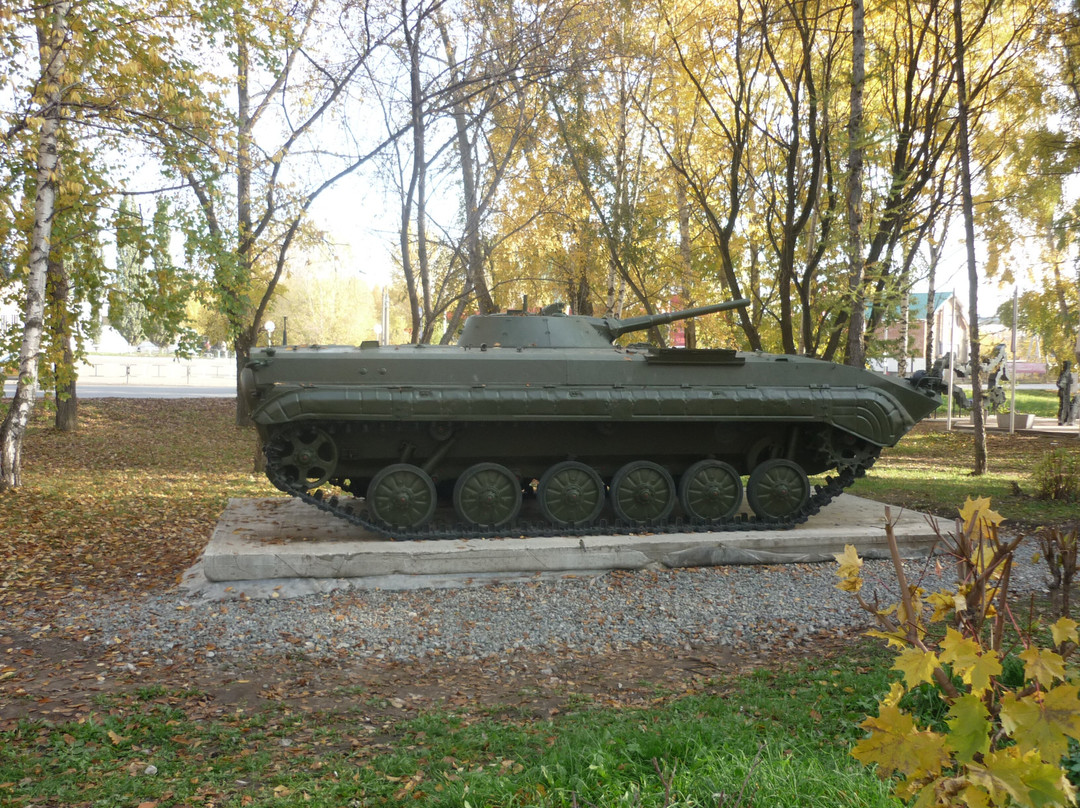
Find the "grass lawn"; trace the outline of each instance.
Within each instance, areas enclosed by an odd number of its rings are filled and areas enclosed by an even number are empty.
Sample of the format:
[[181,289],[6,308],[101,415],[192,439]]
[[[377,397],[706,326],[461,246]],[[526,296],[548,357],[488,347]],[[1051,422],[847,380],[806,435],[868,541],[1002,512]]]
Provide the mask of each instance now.
[[1038,462],[1050,452],[1057,450],[1080,454],[1080,437],[1073,435],[1025,435],[991,432],[987,434],[988,473],[977,477],[970,474],[974,463],[974,437],[970,431],[944,432],[939,422],[921,423],[896,446],[886,450],[868,474],[849,490],[855,494],[887,503],[952,518],[966,497],[989,496],[995,508],[1014,524],[1029,530],[1042,525],[1058,525],[1075,521],[1080,513],[1080,503],[1037,499],[1038,488],[1035,473]]
[[875,705],[872,697],[887,689],[884,652],[859,642],[844,656],[700,680],[690,695],[659,693],[648,708],[623,708],[588,703],[546,720],[522,720],[508,704],[483,709],[439,707],[372,725],[366,703],[342,698],[338,709],[305,712],[276,709],[208,718],[199,693],[156,687],[101,698],[93,717],[79,724],[24,723],[0,735],[0,799],[5,806],[58,805],[373,806],[406,804],[430,806],[634,806],[895,806],[881,781],[846,754],[858,734],[857,723]]
[[[238,675],[204,659],[150,671],[142,678],[94,676],[111,662],[107,652],[49,632],[50,617],[68,608],[66,597],[127,590],[133,598],[175,586],[179,574],[196,559],[228,497],[273,495],[263,477],[252,474],[252,434],[233,426],[231,400],[135,401],[114,399],[82,402],[82,427],[74,434],[55,433],[40,410],[24,446],[24,486],[0,497],[0,757],[0,806],[372,806],[405,804],[442,806],[897,806],[877,778],[847,755],[859,722],[887,689],[892,656],[863,638],[840,641],[805,658],[763,648],[763,661],[727,667],[701,667],[635,681],[631,700],[611,680],[586,693],[572,678],[539,693],[555,705],[541,713],[521,707],[541,685],[520,683],[502,687],[494,698],[473,698],[459,682],[482,683],[470,667],[438,669],[459,677],[421,702],[409,702],[411,682],[421,671],[396,670],[406,683],[399,692],[357,683],[352,672],[324,670],[300,658],[264,659],[254,675],[274,676],[288,686],[256,682],[264,697],[254,709],[226,703],[212,683]],[[1034,501],[1031,471],[1036,459],[1064,440],[990,435],[990,475],[970,478],[972,436],[921,427],[882,458],[854,493],[949,516],[968,494],[993,496],[995,510],[1026,525],[1075,517],[1076,506]],[[632,664],[634,652],[623,659],[581,660],[580,670]],[[48,685],[65,675],[78,692],[63,700]],[[69,705],[47,715],[49,703]]]

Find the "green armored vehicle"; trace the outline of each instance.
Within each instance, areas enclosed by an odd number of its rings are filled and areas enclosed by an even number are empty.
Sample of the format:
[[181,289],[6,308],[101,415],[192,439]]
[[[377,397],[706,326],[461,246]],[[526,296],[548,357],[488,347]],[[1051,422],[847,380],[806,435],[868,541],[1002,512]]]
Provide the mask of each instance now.
[[[659,349],[649,345],[615,346],[615,338],[660,324],[748,305],[742,300],[677,312],[621,320],[565,315],[556,311],[470,316],[456,346],[363,344],[359,347],[283,347],[258,350],[241,374],[240,394],[246,398],[265,448],[268,477],[279,489],[360,525],[396,538],[416,538],[713,529],[795,525],[820,509],[871,466],[882,448],[892,445],[940,404],[940,380],[934,375],[910,381],[808,358],[726,350]],[[829,474],[823,484],[812,486],[807,475]],[[753,516],[740,513],[744,493]]]

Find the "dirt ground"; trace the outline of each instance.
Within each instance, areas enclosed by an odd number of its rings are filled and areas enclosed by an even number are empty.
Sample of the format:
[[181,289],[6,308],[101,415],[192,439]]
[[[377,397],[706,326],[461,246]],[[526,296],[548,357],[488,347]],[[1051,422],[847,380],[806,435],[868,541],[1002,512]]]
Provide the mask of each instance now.
[[546,719],[584,700],[600,705],[635,706],[698,690],[704,682],[810,655],[820,656],[842,651],[850,641],[828,635],[810,638],[794,648],[763,648],[757,653],[737,654],[724,647],[680,648],[643,646],[602,656],[551,655],[525,652],[484,660],[424,659],[404,661],[352,657],[329,661],[294,655],[178,662],[167,667],[148,661],[136,664],[117,662],[117,651],[86,643],[9,631],[0,637],[0,731],[13,729],[21,719],[35,719],[57,724],[82,719],[101,707],[96,704],[99,696],[128,694],[152,685],[195,695],[206,715],[258,710],[273,703],[301,711],[336,712],[363,700],[366,720],[407,717],[410,712],[433,708],[514,712],[517,717]]

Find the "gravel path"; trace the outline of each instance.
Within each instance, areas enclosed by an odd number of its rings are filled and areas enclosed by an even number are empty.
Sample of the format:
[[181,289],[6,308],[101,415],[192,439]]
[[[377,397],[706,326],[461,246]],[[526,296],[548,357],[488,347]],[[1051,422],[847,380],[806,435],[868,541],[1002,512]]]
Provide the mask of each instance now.
[[[57,628],[87,627],[84,642],[120,643],[124,658],[131,662],[149,658],[168,665],[173,659],[214,658],[222,662],[252,655],[302,654],[312,659],[359,655],[384,659],[410,659],[429,655],[468,659],[502,656],[515,651],[602,653],[638,645],[666,646],[727,645],[736,650],[794,647],[822,631],[840,634],[861,630],[869,621],[850,596],[836,589],[835,563],[758,566],[737,566],[641,572],[616,572],[589,578],[555,578],[461,588],[400,591],[348,590],[299,597],[213,602],[194,599],[177,590],[103,602],[69,603],[68,616],[52,623]],[[1032,563],[1033,540],[1020,549],[1011,588],[1017,594],[1046,590],[1046,565]],[[908,574],[930,591],[949,586],[947,559],[908,562]],[[892,566],[883,561],[865,561],[866,594],[880,593],[883,604],[896,598],[888,589]]]

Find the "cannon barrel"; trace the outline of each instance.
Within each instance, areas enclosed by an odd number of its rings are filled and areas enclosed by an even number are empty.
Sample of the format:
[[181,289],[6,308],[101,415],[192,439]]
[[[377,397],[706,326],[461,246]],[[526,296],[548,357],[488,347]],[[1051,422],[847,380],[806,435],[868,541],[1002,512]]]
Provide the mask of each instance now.
[[648,315],[619,320],[613,319],[605,320],[612,340],[624,334],[649,328],[656,325],[661,325],[681,320],[732,309],[744,307],[750,305],[751,300],[743,298],[735,300],[678,311]]

